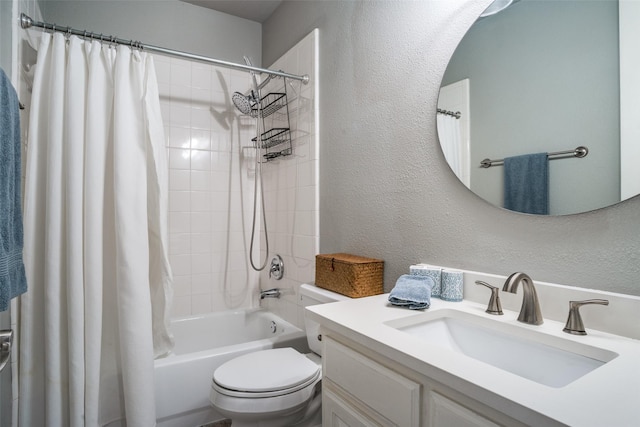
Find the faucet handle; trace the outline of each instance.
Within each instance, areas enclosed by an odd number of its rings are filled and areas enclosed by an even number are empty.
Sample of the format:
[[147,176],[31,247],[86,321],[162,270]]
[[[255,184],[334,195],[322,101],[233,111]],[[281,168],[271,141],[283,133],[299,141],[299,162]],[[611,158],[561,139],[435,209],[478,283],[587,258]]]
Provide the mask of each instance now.
[[491,290],[491,295],[489,303],[487,308],[485,311],[490,314],[497,315],[502,315],[503,313],[499,297],[499,288],[491,285],[483,281],[478,280],[474,282],[479,285],[483,285]]
[[564,332],[577,335],[587,335],[584,326],[579,310],[582,305],[591,304],[608,305],[610,301],[603,299],[590,299],[592,300],[574,301],[570,301],[570,308],[568,318],[565,326],[563,330]]

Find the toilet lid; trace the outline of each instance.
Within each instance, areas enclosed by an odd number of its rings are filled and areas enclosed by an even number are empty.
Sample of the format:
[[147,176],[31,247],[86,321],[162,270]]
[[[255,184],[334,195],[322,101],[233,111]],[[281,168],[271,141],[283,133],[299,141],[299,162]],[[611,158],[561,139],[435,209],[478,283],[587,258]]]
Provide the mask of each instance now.
[[226,389],[235,391],[260,393],[290,389],[315,379],[319,374],[320,366],[310,360],[302,354],[291,348],[280,348],[260,351],[246,354],[233,359],[223,364],[215,370],[213,377],[214,382]]

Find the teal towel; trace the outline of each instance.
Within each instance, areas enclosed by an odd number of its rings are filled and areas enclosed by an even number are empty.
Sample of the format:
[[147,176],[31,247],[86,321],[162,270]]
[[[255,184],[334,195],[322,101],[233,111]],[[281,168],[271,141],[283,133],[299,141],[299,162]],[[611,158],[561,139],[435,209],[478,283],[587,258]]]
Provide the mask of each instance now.
[[21,139],[18,97],[10,81],[2,69],[0,69],[0,311],[5,311],[10,307],[10,299],[23,293],[28,289],[22,255],[23,245],[23,227],[21,207]]
[[394,287],[389,294],[388,300],[392,305],[403,306],[413,310],[420,309],[425,309],[430,307],[431,290],[434,285],[433,279],[427,276],[411,275],[401,275],[398,279]]
[[547,153],[532,154],[510,157],[504,159],[504,208],[511,210],[524,213],[547,215],[549,212],[549,188],[548,157]]

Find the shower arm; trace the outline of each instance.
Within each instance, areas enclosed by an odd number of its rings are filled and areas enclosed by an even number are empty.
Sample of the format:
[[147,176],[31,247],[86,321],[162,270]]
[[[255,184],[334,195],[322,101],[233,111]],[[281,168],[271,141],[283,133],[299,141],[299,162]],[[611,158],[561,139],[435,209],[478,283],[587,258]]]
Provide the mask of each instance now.
[[[257,86],[257,90],[259,92],[255,95],[259,97],[259,93],[269,82],[274,76],[275,75],[269,74],[266,79]],[[251,89],[245,93],[245,96],[247,96],[255,89]]]

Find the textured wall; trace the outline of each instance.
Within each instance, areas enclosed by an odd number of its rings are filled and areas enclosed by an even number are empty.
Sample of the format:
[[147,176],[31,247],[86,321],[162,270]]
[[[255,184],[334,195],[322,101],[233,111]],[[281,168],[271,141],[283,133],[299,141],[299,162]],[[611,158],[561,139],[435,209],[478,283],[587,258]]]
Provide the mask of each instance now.
[[513,213],[493,207],[470,192],[460,183],[447,166],[437,140],[435,118],[438,90],[446,66],[458,42],[490,0],[396,1],[285,2],[263,26],[263,55],[265,63],[271,62],[315,27],[319,28],[320,60],[320,252],[346,251],[385,259],[385,289],[390,290],[399,275],[407,272],[410,263],[423,262],[507,275],[514,271],[525,271],[537,280],[640,295],[640,198],[636,197],[613,207],[584,214],[559,217],[539,217]]

